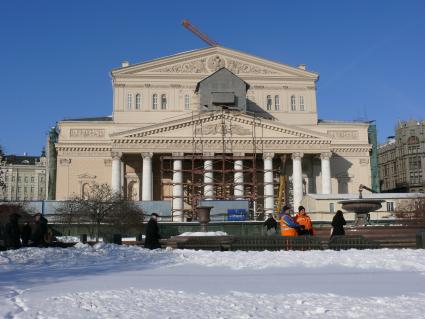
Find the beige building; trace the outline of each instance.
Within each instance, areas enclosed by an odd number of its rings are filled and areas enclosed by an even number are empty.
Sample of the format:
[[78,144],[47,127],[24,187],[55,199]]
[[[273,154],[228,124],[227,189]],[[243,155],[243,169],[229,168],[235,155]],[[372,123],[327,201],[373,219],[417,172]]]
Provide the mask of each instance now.
[[425,187],[425,121],[409,120],[411,121],[400,121],[397,126],[396,131],[396,135],[388,138],[387,142],[379,146],[378,153],[378,160],[381,190],[384,192],[419,192],[424,193]]
[[[56,148],[58,153],[56,199],[60,200],[83,194],[91,182],[109,183],[115,191],[135,200],[166,200],[171,201],[173,220],[184,220],[191,217],[191,211],[198,201],[204,199],[221,199],[248,200],[252,211],[265,213],[273,211],[278,199],[298,206],[306,194],[355,193],[361,183],[369,185],[371,180],[370,157],[371,146],[368,141],[368,123],[325,121],[318,119],[316,96],[318,74],[308,70],[305,65],[293,67],[230,49],[217,46],[182,53],[132,65],[126,62],[111,72],[113,92],[113,112],[111,117],[65,120],[58,123],[60,133]],[[236,92],[235,85],[244,91],[244,97]]]
[[0,170],[3,172],[2,177],[6,185],[4,189],[0,188],[0,201],[19,201],[42,200],[46,198],[46,157],[28,156],[6,155],[4,156],[0,156]]

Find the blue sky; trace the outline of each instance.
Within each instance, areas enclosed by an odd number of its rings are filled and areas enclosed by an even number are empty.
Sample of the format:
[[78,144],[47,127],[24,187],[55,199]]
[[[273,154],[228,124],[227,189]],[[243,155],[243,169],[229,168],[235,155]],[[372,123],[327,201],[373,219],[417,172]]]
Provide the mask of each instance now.
[[379,142],[394,133],[396,121],[413,118],[425,119],[425,1],[213,1],[53,1],[14,1],[0,1],[0,96],[1,124],[0,143],[8,153],[39,155],[50,127],[63,118],[109,115],[112,110],[112,93],[109,71],[125,60],[135,63],[205,46],[203,42],[180,26],[182,19],[188,19],[221,45],[294,66],[303,63],[310,69],[320,73],[317,92],[319,117],[324,119],[343,120],[369,119],[377,121]]

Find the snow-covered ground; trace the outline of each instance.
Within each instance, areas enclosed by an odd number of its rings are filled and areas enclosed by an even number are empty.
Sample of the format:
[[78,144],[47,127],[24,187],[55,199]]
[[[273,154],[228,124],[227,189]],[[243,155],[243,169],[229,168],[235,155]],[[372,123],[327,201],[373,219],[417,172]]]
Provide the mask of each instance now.
[[0,316],[6,318],[298,318],[425,318],[425,250],[369,250],[286,252],[216,252],[166,249],[151,251],[139,247],[98,244],[93,247],[79,243],[74,248],[28,248],[0,253]]

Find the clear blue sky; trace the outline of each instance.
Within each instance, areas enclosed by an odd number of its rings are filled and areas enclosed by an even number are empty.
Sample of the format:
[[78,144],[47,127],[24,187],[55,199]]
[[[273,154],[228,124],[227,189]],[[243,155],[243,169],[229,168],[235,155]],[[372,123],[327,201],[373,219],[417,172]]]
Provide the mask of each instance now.
[[0,143],[8,153],[39,155],[49,128],[62,118],[110,115],[112,110],[112,95],[109,71],[125,60],[135,63],[205,46],[203,42],[179,25],[185,17],[222,45],[290,65],[307,64],[308,69],[319,72],[318,95],[319,117],[323,119],[348,120],[364,118],[377,120],[378,137],[381,142],[389,135],[393,135],[396,120],[414,118],[425,119],[425,1],[229,1],[87,1],[43,1],[0,1],[0,98],[1,124]]

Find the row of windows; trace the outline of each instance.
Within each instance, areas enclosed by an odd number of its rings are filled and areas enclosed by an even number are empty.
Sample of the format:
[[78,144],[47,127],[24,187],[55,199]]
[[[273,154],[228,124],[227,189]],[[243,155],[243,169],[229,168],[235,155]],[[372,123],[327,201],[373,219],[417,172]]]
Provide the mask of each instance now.
[[[19,194],[22,190],[23,188],[24,193],[28,193],[28,189],[30,193],[33,194],[35,189],[33,186],[29,187],[26,187],[26,186],[22,188],[21,186],[18,186],[16,189]],[[15,191],[15,187],[13,186],[11,186],[11,192],[14,193]],[[43,188],[39,188],[38,192],[41,193],[43,193]],[[8,187],[6,186],[4,190],[7,191]]]
[[[151,106],[152,110],[158,110],[159,105],[158,104],[160,101],[160,109],[162,110],[166,110],[167,108],[167,98],[166,94],[161,94],[159,97],[156,93],[152,95],[152,104]],[[135,97],[135,101],[134,108],[136,110],[140,110],[142,106],[142,98],[141,94],[137,93]],[[132,93],[128,93],[127,98],[127,109],[132,111],[133,107],[133,95]],[[189,95],[185,95],[184,98],[184,109],[189,111],[190,107],[190,99]]]
[[[295,95],[292,95],[290,100],[291,110],[292,111],[297,111],[297,109],[300,111],[305,111],[304,96],[299,96],[298,99],[298,109],[297,106],[297,99]],[[266,100],[266,108],[269,112],[270,111],[272,110],[273,100],[271,95],[267,95]],[[276,111],[280,111],[280,96],[275,94],[274,99],[274,110]]]
[[[152,110],[158,110],[159,105],[158,104],[160,101],[160,110],[167,110],[167,98],[166,94],[162,94],[159,96],[155,92],[152,96],[152,104],[151,106]],[[131,110],[134,108],[136,110],[140,110],[142,106],[142,97],[140,93],[137,93],[135,97],[135,103],[133,108],[133,93],[128,93],[127,98],[127,110]],[[280,111],[281,107],[279,95],[275,95],[273,100],[272,95],[267,95],[266,104],[266,110],[271,111],[273,107],[273,101],[274,103],[274,111]],[[298,107],[297,104],[297,99],[295,95],[291,95],[291,111],[305,111],[304,96],[298,96]],[[190,96],[185,94],[184,99],[184,110],[190,110]]]
[[[30,179],[31,184],[35,182],[35,177],[33,176],[31,176],[29,180],[28,176],[25,176],[24,178],[24,182],[27,183],[28,183]],[[9,177],[7,174],[5,177],[5,182],[7,182],[9,181]],[[14,182],[16,181],[16,177],[14,176],[12,176],[11,179],[12,182]],[[20,176],[18,176],[17,179],[18,182],[20,182],[22,181],[22,177]],[[41,183],[45,180],[44,179],[43,177],[40,177],[40,181]]]

